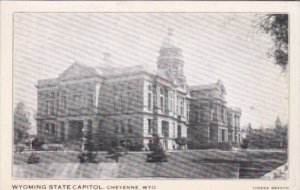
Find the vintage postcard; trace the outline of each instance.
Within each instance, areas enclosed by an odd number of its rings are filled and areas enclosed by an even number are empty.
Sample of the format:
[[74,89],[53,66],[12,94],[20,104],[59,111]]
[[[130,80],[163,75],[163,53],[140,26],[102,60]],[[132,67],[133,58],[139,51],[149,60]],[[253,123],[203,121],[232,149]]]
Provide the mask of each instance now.
[[298,190],[299,186],[299,98],[300,85],[299,50],[300,39],[299,2],[8,2],[1,2],[1,177],[0,189],[32,190],[49,189],[113,190],[144,189],[154,190],[181,189],[251,189],[259,190],[263,189]]

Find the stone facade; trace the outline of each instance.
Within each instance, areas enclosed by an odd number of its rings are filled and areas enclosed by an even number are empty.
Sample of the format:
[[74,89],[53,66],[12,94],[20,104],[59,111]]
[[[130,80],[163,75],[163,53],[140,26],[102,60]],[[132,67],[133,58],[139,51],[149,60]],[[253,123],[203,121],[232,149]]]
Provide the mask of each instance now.
[[236,108],[235,109],[227,107],[227,103],[225,98],[226,92],[221,80],[218,80],[216,83],[205,85],[190,86],[191,102],[191,118],[189,130],[189,139],[192,145],[196,147],[209,144],[216,144],[225,142],[229,142],[237,145],[238,146],[241,141],[240,128],[240,119],[241,113],[240,109]]
[[[143,66],[137,66],[122,68],[113,68],[110,62],[110,56],[106,53],[104,58],[105,66],[97,68],[88,67],[75,62],[56,78],[43,80],[39,80],[37,85],[38,97],[38,108],[37,117],[38,137],[49,143],[63,143],[75,147],[79,147],[83,144],[81,140],[88,135],[101,149],[105,149],[115,137],[122,143],[126,142],[136,147],[141,147],[145,150],[149,149],[148,144],[152,141],[154,132],[160,136],[162,144],[165,150],[178,149],[186,149],[187,145],[178,144],[179,140],[190,138],[198,139],[202,141],[227,141],[235,136],[234,125],[228,125],[227,117],[235,118],[235,114],[240,112],[231,111],[227,112],[224,96],[225,90],[220,80],[212,89],[207,88],[214,94],[213,99],[201,94],[208,89],[201,90],[202,87],[188,87],[183,71],[184,62],[181,49],[177,46],[173,38],[172,29],[168,33],[162,44],[157,61],[157,70],[152,70]],[[225,110],[221,117],[219,109]],[[193,121],[190,126],[190,116]],[[191,129],[188,134],[189,125]]]

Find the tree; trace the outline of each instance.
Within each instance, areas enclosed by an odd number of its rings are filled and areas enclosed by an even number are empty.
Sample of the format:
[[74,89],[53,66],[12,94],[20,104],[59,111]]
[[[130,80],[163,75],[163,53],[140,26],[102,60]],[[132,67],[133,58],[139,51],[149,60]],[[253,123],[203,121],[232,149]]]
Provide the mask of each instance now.
[[167,162],[167,156],[161,145],[159,136],[156,134],[154,134],[154,138],[152,143],[149,143],[149,147],[151,151],[151,153],[147,154],[146,162]]
[[241,147],[243,149],[247,149],[249,146],[249,139],[246,138],[242,140]]
[[86,150],[83,150],[78,156],[80,163],[99,163],[101,160],[98,155],[97,152],[90,151]]
[[175,141],[179,146],[180,149],[184,148],[187,143],[187,138],[183,137],[179,137],[175,139]]
[[40,158],[38,154],[34,152],[32,152],[28,158],[27,161],[28,164],[38,164],[40,162]]
[[84,150],[82,150],[78,157],[81,164],[82,163],[99,163],[101,160],[97,153],[98,152],[93,152],[96,150],[95,141],[93,139],[92,130],[90,129],[89,128],[85,134],[84,132],[83,138],[82,140],[86,139],[86,141],[81,142],[84,143]]
[[22,102],[21,102],[17,104],[15,109],[14,112],[14,143],[16,144],[21,142],[25,142],[25,140],[29,137],[30,121],[30,115],[26,108],[25,104]]
[[127,150],[123,147],[120,144],[119,139],[115,138],[112,141],[112,146],[108,149],[106,158],[110,158],[116,161],[117,164],[118,162],[120,157],[121,157],[125,154],[127,154]]
[[32,148],[36,150],[42,150],[42,146],[46,143],[44,141],[36,137],[36,138],[33,139],[32,144]]
[[97,152],[93,152],[95,151],[95,146],[93,141],[89,138],[88,138],[86,143],[85,145],[85,149],[82,151],[81,152],[78,157],[81,164],[82,163],[99,163],[101,160],[98,155]]
[[259,17],[258,22],[260,29],[264,32],[270,35],[274,44],[274,46],[270,53],[270,57],[274,57],[275,61],[275,65],[276,64],[282,67],[282,71],[285,72],[287,71],[288,61],[288,15],[286,14],[268,14],[263,16]]

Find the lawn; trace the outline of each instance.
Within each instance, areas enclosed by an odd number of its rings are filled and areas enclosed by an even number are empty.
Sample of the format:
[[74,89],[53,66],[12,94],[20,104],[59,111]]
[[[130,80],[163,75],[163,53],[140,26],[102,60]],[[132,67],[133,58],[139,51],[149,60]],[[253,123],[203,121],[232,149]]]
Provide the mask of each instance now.
[[131,152],[120,159],[119,163],[115,163],[111,160],[105,157],[107,153],[103,152],[98,153],[102,159],[102,162],[98,164],[79,164],[77,157],[79,152],[39,152],[41,160],[39,164],[25,164],[30,152],[14,153],[14,165],[13,172],[15,178],[151,178],[155,177],[162,178],[198,178],[202,179],[207,178],[259,178],[270,171],[287,162],[287,155],[286,151],[266,150],[228,151],[212,150],[189,150],[187,151],[173,151],[167,153],[169,162],[163,163],[145,163],[146,152]]

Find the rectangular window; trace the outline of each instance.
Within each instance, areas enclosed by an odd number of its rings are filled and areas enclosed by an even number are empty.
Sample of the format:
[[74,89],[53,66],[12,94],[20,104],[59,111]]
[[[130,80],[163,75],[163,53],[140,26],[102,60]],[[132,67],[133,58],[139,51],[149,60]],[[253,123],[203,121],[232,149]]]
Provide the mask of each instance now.
[[176,135],[176,126],[174,122],[173,124],[173,136],[175,139]]
[[222,135],[221,133],[222,137],[222,142],[225,142],[225,131],[226,130],[222,129]]
[[114,121],[114,133],[117,133],[115,134],[119,133],[119,130],[118,123],[115,119]]
[[77,103],[81,102],[81,96],[79,95],[75,95],[73,96],[73,100],[76,104]]
[[199,118],[198,114],[199,116],[198,111],[195,111],[194,114],[195,115],[194,122],[198,122],[199,119],[198,116]]
[[179,115],[179,98],[178,95],[175,101],[176,103],[176,110],[175,110],[178,115]]
[[180,103],[180,115],[183,116],[183,112],[184,114],[183,109],[184,108],[183,105],[184,107],[183,103],[184,105],[183,100],[181,100]]
[[124,134],[125,134],[125,127],[122,121],[120,121],[121,129],[121,133]]
[[228,120],[227,119],[227,108],[224,107],[224,122],[228,123],[227,122]]
[[117,111],[121,109],[121,94],[119,93],[115,94],[114,95],[114,109]]
[[42,106],[43,111],[43,114],[48,115],[48,101],[44,101],[46,102],[43,102],[43,108]]
[[217,120],[218,119],[217,106],[216,104],[213,109],[214,109],[213,112],[213,120]]
[[47,104],[47,110],[48,108],[47,113],[49,115],[54,115],[55,114],[54,105],[54,101],[52,100],[50,101],[48,101]]
[[173,110],[173,93],[170,93],[170,108],[169,108],[172,113]]
[[152,109],[152,95],[149,91],[148,96],[148,111],[151,111]]
[[225,121],[224,114],[224,108],[222,107],[220,108],[221,112],[221,121],[224,122]]
[[123,95],[124,94],[120,93],[120,110],[123,110],[124,108],[124,102]]
[[186,103],[186,116],[187,120],[186,118],[187,122],[189,122],[189,113],[190,115],[189,103]]
[[164,111],[164,99],[162,95],[160,98],[160,103],[161,111],[164,112],[163,109]]
[[49,131],[50,135],[54,136],[55,134],[55,125],[54,124],[50,124],[50,128]]
[[116,107],[117,99],[117,95],[115,93],[114,98],[114,110],[117,110],[117,105]]
[[93,94],[90,94],[86,96],[86,106],[89,107],[93,107]]
[[209,128],[209,140],[212,141],[213,139],[213,129],[211,128]]
[[152,120],[150,119],[148,119],[148,134],[152,134],[153,132]]
[[47,107],[46,105],[47,109],[47,115],[51,115],[51,102],[49,101],[47,101]]
[[54,98],[54,94],[56,93],[52,92],[49,92],[49,98]]
[[133,132],[133,127],[130,119],[128,119],[128,132],[131,133]]
[[164,100],[165,102],[164,97],[164,92],[163,88],[160,88],[160,106],[162,113],[164,112],[165,104],[165,103]]
[[166,121],[162,121],[162,133],[164,137],[169,137],[169,123]]
[[220,122],[221,118],[221,109],[220,105],[217,105],[217,118]]
[[129,111],[131,106],[131,93],[129,90],[127,93],[127,111]]
[[83,104],[82,95],[74,95],[73,98],[73,104],[74,108],[78,110],[79,109],[81,109]]
[[49,134],[49,127],[50,129],[48,122],[45,126],[45,133],[48,134]]
[[178,130],[177,128],[178,132],[177,130],[177,136],[180,137],[181,137],[182,133],[180,132],[182,132],[181,125],[178,125]]
[[60,136],[63,141],[65,137],[65,123],[66,122],[62,121],[60,123]]
[[62,104],[61,108],[67,109],[66,108],[66,104],[67,106],[66,100],[66,96],[62,96]]
[[130,118],[128,121],[128,132],[131,133],[133,132],[133,128]]
[[202,111],[199,111],[198,114],[198,122],[202,122],[203,120],[203,115]]
[[168,97],[165,97],[165,101],[164,108],[166,110],[168,110]]

